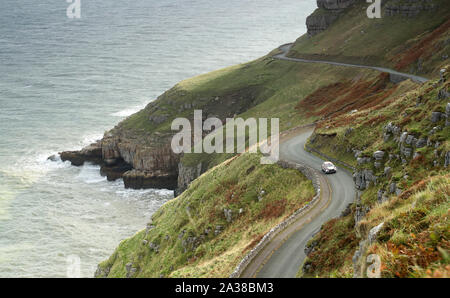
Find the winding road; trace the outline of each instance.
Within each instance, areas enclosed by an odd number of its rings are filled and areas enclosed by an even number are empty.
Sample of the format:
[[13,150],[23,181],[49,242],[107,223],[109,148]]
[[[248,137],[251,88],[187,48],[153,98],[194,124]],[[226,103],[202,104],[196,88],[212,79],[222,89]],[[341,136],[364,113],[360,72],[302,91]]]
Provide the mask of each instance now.
[[244,270],[240,277],[244,278],[255,277],[273,277],[282,278],[295,277],[306,256],[304,252],[305,245],[313,235],[319,231],[322,224],[332,218],[339,216],[346,207],[355,200],[356,192],[351,174],[345,170],[339,169],[336,174],[325,176],[320,170],[323,160],[311,154],[304,150],[304,146],[307,140],[314,130],[314,126],[309,126],[296,131],[295,134],[280,144],[280,159],[288,161],[305,164],[318,171],[321,191],[321,197],[318,203],[296,222],[289,226],[279,234],[267,245],[263,249]]
[[293,45],[291,42],[290,44],[286,44],[279,47],[282,53],[273,56],[274,59],[284,60],[293,62],[310,63],[315,63],[328,64],[338,66],[350,67],[368,69],[374,70],[391,74],[404,79],[410,79],[417,83],[423,83],[428,81],[428,79],[423,77],[406,73],[396,71],[388,68],[372,66],[353,64],[321,60],[310,60],[306,59],[286,57]]
[[[323,224],[333,218],[340,216],[347,206],[355,200],[357,194],[351,173],[339,167],[336,174],[326,175],[320,171],[323,160],[305,151],[304,147],[309,137],[313,132],[315,127],[311,125],[297,130],[289,135],[291,136],[282,140],[280,144],[280,159],[304,164],[316,170],[319,177],[321,192],[321,198],[308,212],[273,238],[252,260],[241,273],[240,278],[249,278],[253,277],[264,278],[288,278],[295,277],[301,266],[306,256],[304,249],[307,243],[320,229]],[[410,79],[418,83],[423,83],[429,80],[425,78],[381,67],[377,67],[316,60],[308,60],[297,58],[291,58],[286,56],[293,44],[287,44],[280,47],[282,53],[272,56],[276,59],[306,63],[322,63],[340,66],[363,68],[389,73],[405,79]]]

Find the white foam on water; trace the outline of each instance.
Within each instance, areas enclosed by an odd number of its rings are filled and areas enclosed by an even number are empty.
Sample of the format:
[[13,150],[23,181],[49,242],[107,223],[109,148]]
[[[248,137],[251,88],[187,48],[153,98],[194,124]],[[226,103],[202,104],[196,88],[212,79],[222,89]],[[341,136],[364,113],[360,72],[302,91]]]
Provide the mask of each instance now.
[[111,116],[120,117],[122,117],[121,118],[130,116],[145,108],[145,106],[148,104],[144,103],[143,104],[130,108],[125,109],[111,114]]
[[80,171],[76,178],[81,180],[85,183],[90,184],[98,183],[107,181],[107,177],[102,177],[99,173],[100,168],[98,165],[94,165],[90,164],[87,163],[82,166]]

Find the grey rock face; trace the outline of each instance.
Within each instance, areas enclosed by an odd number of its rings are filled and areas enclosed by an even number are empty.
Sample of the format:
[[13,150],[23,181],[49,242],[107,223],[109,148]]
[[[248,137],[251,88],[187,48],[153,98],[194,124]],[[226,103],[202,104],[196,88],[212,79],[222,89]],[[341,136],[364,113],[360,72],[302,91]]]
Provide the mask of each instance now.
[[408,17],[412,17],[417,16],[420,12],[425,11],[436,10],[437,6],[433,1],[427,0],[407,0],[403,1],[395,1],[387,3],[385,9],[385,14],[388,16],[400,15]]
[[149,117],[149,120],[154,123],[156,124],[160,124],[164,122],[168,119],[168,116],[166,115],[153,115]]
[[383,222],[378,225],[370,230],[369,233],[368,237],[369,243],[373,243],[377,240],[376,239],[378,233],[382,228],[384,224],[384,222]]
[[431,121],[432,123],[436,123],[440,121],[442,116],[444,115],[440,112],[432,112],[431,117]]
[[385,152],[383,151],[376,151],[375,153],[374,151],[373,158],[374,158],[378,161],[383,159],[383,158],[385,154]]
[[313,36],[327,29],[339,16],[345,9],[357,1],[355,0],[317,0],[317,6],[320,8],[311,15],[306,18],[307,31],[309,36]]
[[377,195],[377,199],[378,203],[382,203],[388,199],[387,194],[387,193],[384,189],[380,189],[379,191],[378,189]]
[[438,100],[445,100],[449,98],[450,97],[450,93],[445,89],[440,89],[442,90],[439,90],[437,97]]
[[413,136],[415,135],[407,135],[405,142],[407,145],[413,145],[415,137]]
[[420,138],[416,143],[416,148],[421,148],[426,146],[427,144],[427,139],[423,138]]
[[447,102],[445,115],[446,119],[446,124],[444,125],[449,126],[450,124],[450,103],[448,103]]
[[214,233],[216,236],[220,234],[223,230],[223,226],[217,225],[215,229],[215,232]]
[[376,185],[377,177],[374,175],[372,170],[364,169],[365,170],[358,171],[354,173],[353,178],[357,189],[361,190],[365,190],[370,184],[371,183],[375,183]]
[[322,8],[330,10],[335,10],[344,9],[348,7],[352,4],[356,2],[356,0],[317,0],[317,6],[320,8]]
[[391,183],[389,187],[389,193],[391,193],[391,194],[396,192],[397,188],[396,183]]
[[313,36],[318,34],[324,31],[333,23],[337,20],[339,16],[339,12],[335,12],[331,11],[327,13],[315,15],[315,14],[308,16],[306,20],[307,31],[309,36]]
[[384,175],[386,176],[390,175],[392,169],[390,168],[392,167],[385,167],[384,170]]
[[195,251],[202,241],[202,238],[194,236],[190,236],[185,239],[181,243],[184,249],[184,252],[191,251]]
[[404,143],[408,136],[408,133],[407,132],[403,132],[400,137],[399,141],[400,143]]
[[444,165],[446,168],[450,163],[450,151],[446,152],[445,156],[445,160]]
[[413,151],[412,148],[406,147],[405,147],[401,148],[401,150],[402,154],[406,157],[411,157]]
[[368,163],[372,160],[371,159],[370,157],[358,157],[357,160],[358,165],[362,165],[363,164]]
[[155,252],[156,253],[160,252],[159,251],[159,245],[155,244],[157,243],[150,242],[149,244],[149,248]]
[[233,213],[231,209],[224,209],[223,212],[224,210],[224,215],[227,221],[228,222],[232,222],[233,218]]
[[196,166],[192,167],[188,166],[184,166],[181,162],[178,165],[178,172],[177,185],[178,185],[177,189],[175,193],[176,196],[180,194],[185,190],[186,190],[190,183],[197,178],[202,174],[202,163],[200,163]]
[[137,271],[137,269],[132,267],[134,265],[131,263],[127,263],[125,267],[127,272],[126,277],[129,278],[134,276],[134,275]]

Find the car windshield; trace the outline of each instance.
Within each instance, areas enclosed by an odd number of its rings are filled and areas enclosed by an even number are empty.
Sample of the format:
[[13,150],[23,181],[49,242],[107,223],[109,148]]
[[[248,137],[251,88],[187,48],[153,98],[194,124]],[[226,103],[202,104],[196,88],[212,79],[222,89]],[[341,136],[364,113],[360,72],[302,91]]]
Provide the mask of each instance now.
[[330,162],[325,162],[324,165],[328,167],[332,166],[334,165]]

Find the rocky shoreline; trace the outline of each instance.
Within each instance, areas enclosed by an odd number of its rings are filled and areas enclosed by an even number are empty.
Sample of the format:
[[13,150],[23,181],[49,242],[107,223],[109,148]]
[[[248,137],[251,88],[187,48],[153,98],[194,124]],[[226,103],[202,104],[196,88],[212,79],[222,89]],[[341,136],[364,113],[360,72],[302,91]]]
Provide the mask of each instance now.
[[[68,161],[74,166],[81,166],[88,162],[100,166],[100,174],[107,177],[107,181],[114,181],[119,179],[123,179],[125,188],[136,189],[146,189],[151,188],[176,190],[178,183],[178,158],[166,148],[161,148],[157,151],[138,149],[136,145],[132,146],[127,142],[117,142],[118,139],[110,136],[96,142],[78,151],[65,151],[59,153],[60,157],[63,162]],[[148,171],[144,166],[148,166]]]

